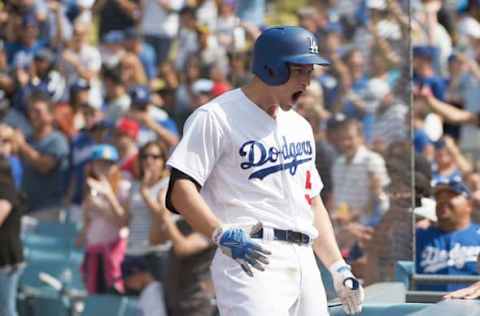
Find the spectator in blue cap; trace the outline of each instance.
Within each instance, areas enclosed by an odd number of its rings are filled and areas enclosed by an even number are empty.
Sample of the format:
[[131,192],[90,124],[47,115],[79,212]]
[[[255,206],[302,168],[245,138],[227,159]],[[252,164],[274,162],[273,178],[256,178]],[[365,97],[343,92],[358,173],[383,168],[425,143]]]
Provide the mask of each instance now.
[[156,58],[155,51],[151,45],[143,41],[143,38],[139,31],[133,28],[129,28],[124,33],[124,45],[127,51],[134,54],[138,56],[143,66],[145,72],[149,80],[151,80],[155,78],[157,70],[156,67]]
[[445,98],[445,92],[447,88],[447,82],[440,75],[435,72],[434,63],[438,53],[438,49],[432,46],[413,46],[413,82],[418,87],[429,87],[437,99],[444,100]]
[[14,29],[21,30],[23,31],[17,33],[17,41],[6,44],[6,49],[8,61],[9,64],[14,64],[18,58],[22,58],[21,55],[25,55],[32,59],[35,52],[41,48],[45,46],[45,42],[41,41],[39,38],[39,24],[36,16],[32,12],[28,12],[20,18],[20,22],[17,26],[16,24]]
[[130,194],[131,183],[123,177],[118,165],[119,155],[117,149],[111,145],[105,144],[98,144],[91,149],[86,176],[87,191],[82,205],[84,213],[84,224],[80,240],[85,243],[85,255],[82,267],[82,274],[88,293],[124,293],[124,285],[121,279],[121,263],[124,257],[128,232],[127,226],[128,216],[126,209]]
[[102,63],[110,67],[117,65],[120,61],[121,57],[124,52],[123,42],[125,38],[124,37],[124,32],[115,30],[107,33],[101,38],[101,44],[100,52],[102,60]]
[[[438,183],[434,188],[434,197],[436,201],[436,212],[437,222],[426,228],[419,228],[416,232],[416,272],[424,274],[469,275],[477,275],[477,258],[480,253],[480,225],[471,222],[472,207],[470,191],[464,183],[459,180],[451,180]],[[438,284],[440,285],[417,286],[421,290],[450,291],[465,287],[465,284]]]
[[140,146],[152,140],[158,139],[165,143],[169,148],[177,144],[178,140],[178,132],[176,124],[169,116],[167,112],[152,103],[150,89],[146,86],[139,85],[131,88],[129,92],[131,103],[131,108],[128,114],[130,117],[138,121],[141,126],[137,141]]

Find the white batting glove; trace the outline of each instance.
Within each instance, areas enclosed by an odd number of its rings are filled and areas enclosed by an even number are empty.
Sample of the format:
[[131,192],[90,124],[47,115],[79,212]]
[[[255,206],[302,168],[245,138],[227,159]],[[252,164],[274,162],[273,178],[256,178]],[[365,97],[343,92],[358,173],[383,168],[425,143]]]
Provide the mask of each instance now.
[[345,313],[349,315],[353,315],[361,312],[362,308],[362,303],[364,299],[364,291],[358,279],[352,274],[350,266],[343,260],[339,260],[330,266],[329,270],[332,275],[335,289],[344,309]]

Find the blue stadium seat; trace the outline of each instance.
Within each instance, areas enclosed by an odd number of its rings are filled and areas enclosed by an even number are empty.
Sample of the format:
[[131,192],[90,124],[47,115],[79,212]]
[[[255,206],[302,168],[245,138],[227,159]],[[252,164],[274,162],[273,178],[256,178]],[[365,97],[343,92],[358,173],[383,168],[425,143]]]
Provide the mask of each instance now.
[[85,308],[81,316],[97,316],[102,315],[107,316],[126,316],[125,312],[127,309],[128,302],[128,298],[120,296],[108,295],[91,295],[86,298],[85,303]]
[[410,289],[410,281],[415,269],[415,265],[414,265],[413,261],[397,261],[395,269],[395,280],[403,283],[404,284],[406,289]]

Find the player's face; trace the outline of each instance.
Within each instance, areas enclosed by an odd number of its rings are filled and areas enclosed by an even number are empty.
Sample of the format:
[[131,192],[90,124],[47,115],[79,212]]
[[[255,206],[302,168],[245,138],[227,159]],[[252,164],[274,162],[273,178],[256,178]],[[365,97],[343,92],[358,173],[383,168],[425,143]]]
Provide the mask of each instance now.
[[285,84],[275,87],[275,91],[274,91],[277,102],[282,109],[286,111],[291,109],[293,105],[295,105],[300,97],[305,91],[307,87],[310,83],[313,71],[313,65],[290,65],[290,73],[289,80]]
[[463,223],[470,218],[471,207],[469,201],[465,197],[447,189],[443,189],[435,195],[436,199],[436,213],[440,227],[448,229],[456,229],[461,227],[462,222]]

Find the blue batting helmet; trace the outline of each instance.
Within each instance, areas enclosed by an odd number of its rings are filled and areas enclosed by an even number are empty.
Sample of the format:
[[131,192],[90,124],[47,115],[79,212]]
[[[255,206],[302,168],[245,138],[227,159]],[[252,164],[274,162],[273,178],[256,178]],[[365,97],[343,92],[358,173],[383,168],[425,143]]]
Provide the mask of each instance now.
[[308,64],[329,65],[328,61],[319,55],[318,48],[315,37],[312,33],[303,28],[294,26],[281,26],[279,27],[271,27],[262,32],[256,41],[254,47],[252,72],[268,85],[281,85],[288,81],[289,77],[289,69],[288,64]]

